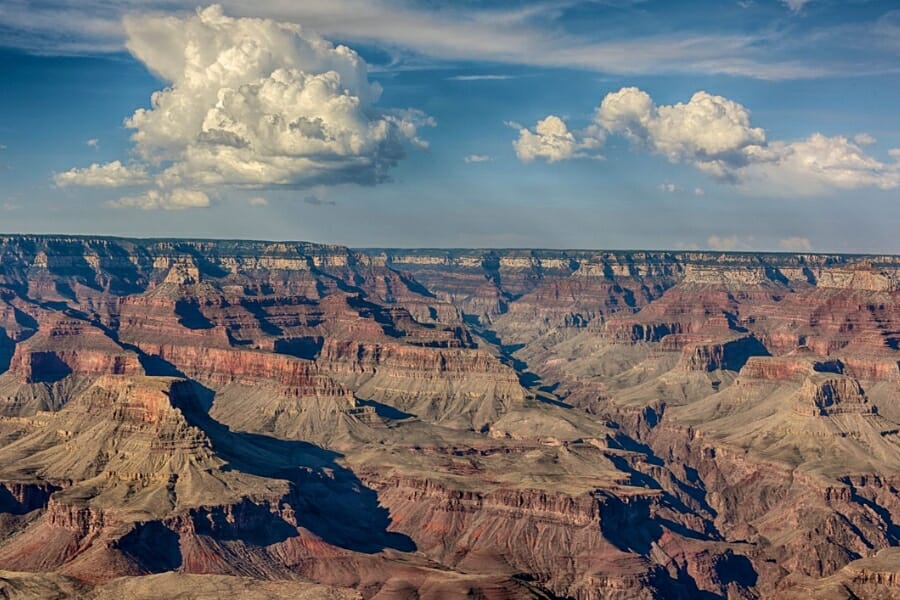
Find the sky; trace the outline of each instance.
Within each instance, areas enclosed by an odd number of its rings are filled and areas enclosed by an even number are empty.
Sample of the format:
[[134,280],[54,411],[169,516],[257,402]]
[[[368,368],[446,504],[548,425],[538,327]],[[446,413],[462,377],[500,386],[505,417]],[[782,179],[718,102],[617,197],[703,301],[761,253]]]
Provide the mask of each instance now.
[[0,4],[0,232],[305,240],[361,247],[478,247],[684,249],[900,253],[900,3],[874,0],[514,0],[441,2],[436,0],[261,0],[198,5],[180,0],[3,0]]

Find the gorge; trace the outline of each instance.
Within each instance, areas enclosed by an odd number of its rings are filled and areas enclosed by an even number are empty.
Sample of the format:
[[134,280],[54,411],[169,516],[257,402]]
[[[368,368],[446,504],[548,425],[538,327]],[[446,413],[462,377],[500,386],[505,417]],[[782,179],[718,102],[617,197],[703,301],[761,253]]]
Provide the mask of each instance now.
[[900,256],[670,251],[454,250],[353,249],[313,243],[8,235],[0,237],[0,597],[151,598],[163,590],[191,589],[198,599],[230,593],[249,598],[570,598],[581,600],[640,598],[900,598]]

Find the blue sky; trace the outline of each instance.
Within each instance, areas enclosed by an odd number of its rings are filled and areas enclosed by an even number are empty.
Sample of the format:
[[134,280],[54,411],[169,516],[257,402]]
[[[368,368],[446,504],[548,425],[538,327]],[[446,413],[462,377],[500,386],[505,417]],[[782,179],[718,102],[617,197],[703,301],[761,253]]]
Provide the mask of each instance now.
[[818,0],[692,1],[475,2],[322,0],[233,2],[211,9],[175,0],[148,2],[6,0],[0,7],[0,231],[127,235],[299,239],[367,246],[762,249],[900,253],[900,151],[900,52],[900,9],[895,2]]

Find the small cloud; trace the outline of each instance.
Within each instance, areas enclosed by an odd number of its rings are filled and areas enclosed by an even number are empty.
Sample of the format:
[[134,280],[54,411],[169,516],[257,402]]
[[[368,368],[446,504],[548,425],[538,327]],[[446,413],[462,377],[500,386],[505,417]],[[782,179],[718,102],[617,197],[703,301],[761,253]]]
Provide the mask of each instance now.
[[248,205],[255,207],[261,207],[268,206],[269,202],[266,198],[258,196],[254,197],[248,198]]
[[208,195],[202,191],[177,188],[171,191],[150,190],[141,195],[125,197],[107,203],[110,207],[119,208],[137,208],[143,210],[180,210],[194,208],[208,208],[211,204]]
[[712,250],[723,251],[730,251],[747,250],[751,249],[751,244],[755,239],[751,236],[746,238],[742,238],[735,235],[727,236],[711,235],[706,241],[707,247]]
[[745,9],[749,8],[755,4],[754,0],[739,0],[737,3],[739,7]]
[[523,129],[524,127],[522,124],[516,121],[510,120],[505,120],[504,119],[503,124],[507,127],[517,130]]
[[799,13],[807,3],[808,3],[812,0],[781,0],[791,11],[795,13]]
[[91,138],[86,141],[86,145],[95,149],[99,147],[99,139],[95,138]]
[[446,80],[457,81],[496,81],[513,79],[517,77],[512,75],[490,74],[486,74],[482,75],[460,75],[449,77]]
[[704,196],[705,192],[704,188],[700,187],[695,187],[697,188],[694,188],[693,192],[695,196]]
[[2,210],[6,212],[10,212],[15,211],[22,207],[19,206],[19,205],[8,202],[2,204]]
[[878,141],[871,135],[867,133],[863,132],[858,134],[854,136],[854,140],[858,145],[862,146],[866,146],[874,144]]
[[778,244],[781,249],[791,252],[808,252],[812,250],[812,244],[808,238],[795,236],[794,236],[779,240]]
[[681,241],[677,241],[674,245],[675,250],[698,251],[702,249],[695,243],[688,243]]
[[[605,134],[597,126],[591,126],[581,131],[571,131],[566,123],[560,116],[550,115],[537,122],[533,129],[519,126],[518,130],[519,136],[513,143],[516,156],[523,162],[528,163],[540,158],[549,163],[553,163],[575,158],[588,158],[602,160],[599,150],[604,146]],[[519,124],[508,120],[506,125],[514,128]]]
[[334,200],[324,199],[314,195],[308,195],[302,200],[307,204],[315,206],[336,206],[336,202]]
[[888,152],[889,156],[897,160],[900,160],[900,148],[893,148],[895,149],[890,149]]
[[667,182],[663,182],[665,183],[661,183],[657,186],[660,191],[670,193],[675,193],[683,191],[681,187],[673,183]]
[[463,160],[466,163],[479,163],[492,161],[493,157],[486,155],[470,154],[472,155],[465,156]]
[[54,175],[55,184],[59,187],[71,185],[101,187],[118,187],[144,184],[149,182],[150,178],[145,168],[141,165],[126,165],[117,160],[103,164],[95,163],[85,168],[76,168]]

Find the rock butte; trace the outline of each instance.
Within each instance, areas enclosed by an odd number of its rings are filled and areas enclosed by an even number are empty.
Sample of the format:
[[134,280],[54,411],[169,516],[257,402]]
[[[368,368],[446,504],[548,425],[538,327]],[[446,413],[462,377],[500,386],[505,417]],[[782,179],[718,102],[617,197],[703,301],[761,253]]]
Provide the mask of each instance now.
[[336,598],[877,598],[900,597],[900,496],[900,257],[684,252],[351,249],[306,243],[190,240],[148,240],[24,235],[0,237],[0,596],[19,598],[144,598],[159,597]]

